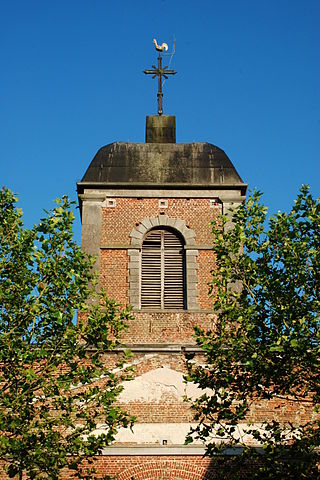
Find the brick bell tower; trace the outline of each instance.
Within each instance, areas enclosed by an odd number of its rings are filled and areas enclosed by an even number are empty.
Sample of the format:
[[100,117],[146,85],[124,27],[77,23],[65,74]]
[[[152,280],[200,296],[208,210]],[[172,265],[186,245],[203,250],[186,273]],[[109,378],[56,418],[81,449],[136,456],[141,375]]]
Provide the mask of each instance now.
[[212,305],[207,292],[214,264],[210,223],[218,214],[227,210],[231,203],[236,205],[244,201],[247,187],[224,151],[209,143],[176,143],[175,116],[162,115],[162,89],[161,76],[174,72],[162,67],[160,53],[157,70],[145,71],[159,77],[158,114],[146,118],[146,143],[115,142],[101,148],[94,157],[81,181],[77,184],[82,221],[82,246],[85,251],[96,256],[100,282],[110,296],[122,304],[132,304],[135,317],[123,341],[134,352],[135,380],[126,382],[119,401],[126,411],[136,416],[137,420],[132,432],[125,429],[119,432],[115,443],[99,459],[100,470],[121,480],[174,479],[207,479],[214,474],[214,464],[202,457],[204,450],[201,444],[184,445],[185,438],[193,421],[193,415],[183,397],[195,397],[200,394],[194,386],[184,383],[185,365],[185,352],[198,352],[193,337],[193,326],[198,325],[211,328],[213,322]]

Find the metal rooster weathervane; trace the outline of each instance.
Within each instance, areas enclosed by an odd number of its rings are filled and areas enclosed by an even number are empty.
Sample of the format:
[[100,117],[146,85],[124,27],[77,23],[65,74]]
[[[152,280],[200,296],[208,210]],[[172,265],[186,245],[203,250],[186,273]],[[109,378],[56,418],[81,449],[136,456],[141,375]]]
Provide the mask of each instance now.
[[156,39],[153,39],[153,43],[155,44],[155,49],[159,52],[158,61],[158,67],[152,65],[153,70],[144,70],[144,73],[148,75],[148,74],[152,75],[152,78],[158,77],[158,91],[157,95],[158,101],[158,116],[163,114],[163,105],[162,98],[163,100],[162,84],[163,86],[162,79],[163,76],[166,80],[169,77],[166,75],[173,75],[177,73],[175,70],[168,70],[168,66],[162,67],[162,58],[161,53],[168,50],[168,46],[165,42],[158,46]]

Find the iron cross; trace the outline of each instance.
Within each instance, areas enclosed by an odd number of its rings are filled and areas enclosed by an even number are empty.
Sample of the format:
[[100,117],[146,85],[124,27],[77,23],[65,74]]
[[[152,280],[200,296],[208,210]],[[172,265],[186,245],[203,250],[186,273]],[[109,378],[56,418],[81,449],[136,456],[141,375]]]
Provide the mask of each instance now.
[[157,95],[158,101],[158,115],[162,115],[163,113],[162,100],[163,96],[162,89],[162,78],[163,76],[166,80],[168,78],[167,75],[173,75],[177,73],[175,70],[168,70],[168,66],[164,66],[162,69],[162,58],[160,54],[158,57],[158,68],[155,67],[157,66],[152,65],[153,70],[144,70],[144,73],[153,75],[152,79],[153,78],[158,77],[158,91]]

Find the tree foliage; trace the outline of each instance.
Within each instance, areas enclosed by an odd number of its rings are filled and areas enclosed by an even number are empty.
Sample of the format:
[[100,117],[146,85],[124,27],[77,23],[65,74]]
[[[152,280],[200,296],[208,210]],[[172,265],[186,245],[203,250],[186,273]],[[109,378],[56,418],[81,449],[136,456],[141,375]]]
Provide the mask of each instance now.
[[[94,478],[94,469],[81,468],[81,462],[89,460],[113,440],[118,428],[129,426],[133,420],[114,404],[121,390],[120,381],[128,376],[124,369],[105,366],[104,354],[119,345],[118,338],[130,317],[130,311],[119,307],[116,303],[107,299],[103,292],[95,294],[92,268],[94,260],[81,251],[73,239],[72,224],[74,218],[69,200],[65,197],[56,201],[57,205],[39,224],[30,229],[23,228],[22,212],[16,208],[16,198],[8,189],[2,189],[0,193],[0,432],[0,459],[5,462],[10,477],[17,475],[20,479],[25,472],[31,479],[49,478],[57,479],[63,467],[73,471],[77,478]],[[104,424],[104,434],[96,435],[92,434],[98,423]],[[76,324],[74,317],[77,310],[84,312]]]
[[[232,228],[228,217],[222,216],[219,222],[213,224],[214,244],[217,266],[213,273],[211,290],[217,321],[211,332],[196,328],[196,340],[205,353],[205,363],[200,365],[189,359],[189,379],[204,389],[204,393],[194,404],[198,426],[192,433],[206,442],[208,456],[228,447],[243,447],[243,455],[257,461],[256,475],[260,478],[292,479],[297,478],[320,478],[318,469],[320,438],[320,380],[320,203],[310,195],[308,186],[303,186],[290,213],[276,213],[267,223],[267,208],[260,203],[261,194],[255,191],[245,203],[232,212]],[[259,406],[264,411],[263,418],[259,418]]]

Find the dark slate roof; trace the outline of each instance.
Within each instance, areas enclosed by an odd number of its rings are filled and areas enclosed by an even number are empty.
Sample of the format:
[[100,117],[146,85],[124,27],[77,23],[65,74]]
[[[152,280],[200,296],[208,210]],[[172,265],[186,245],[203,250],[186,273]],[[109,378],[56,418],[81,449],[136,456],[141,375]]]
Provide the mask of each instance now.
[[183,144],[167,143],[138,143],[116,142],[101,148],[92,161],[78,187],[93,184],[119,184],[124,185],[128,184],[158,186],[188,185],[192,187],[204,185],[245,185],[228,157],[223,150],[209,143],[187,143]]

